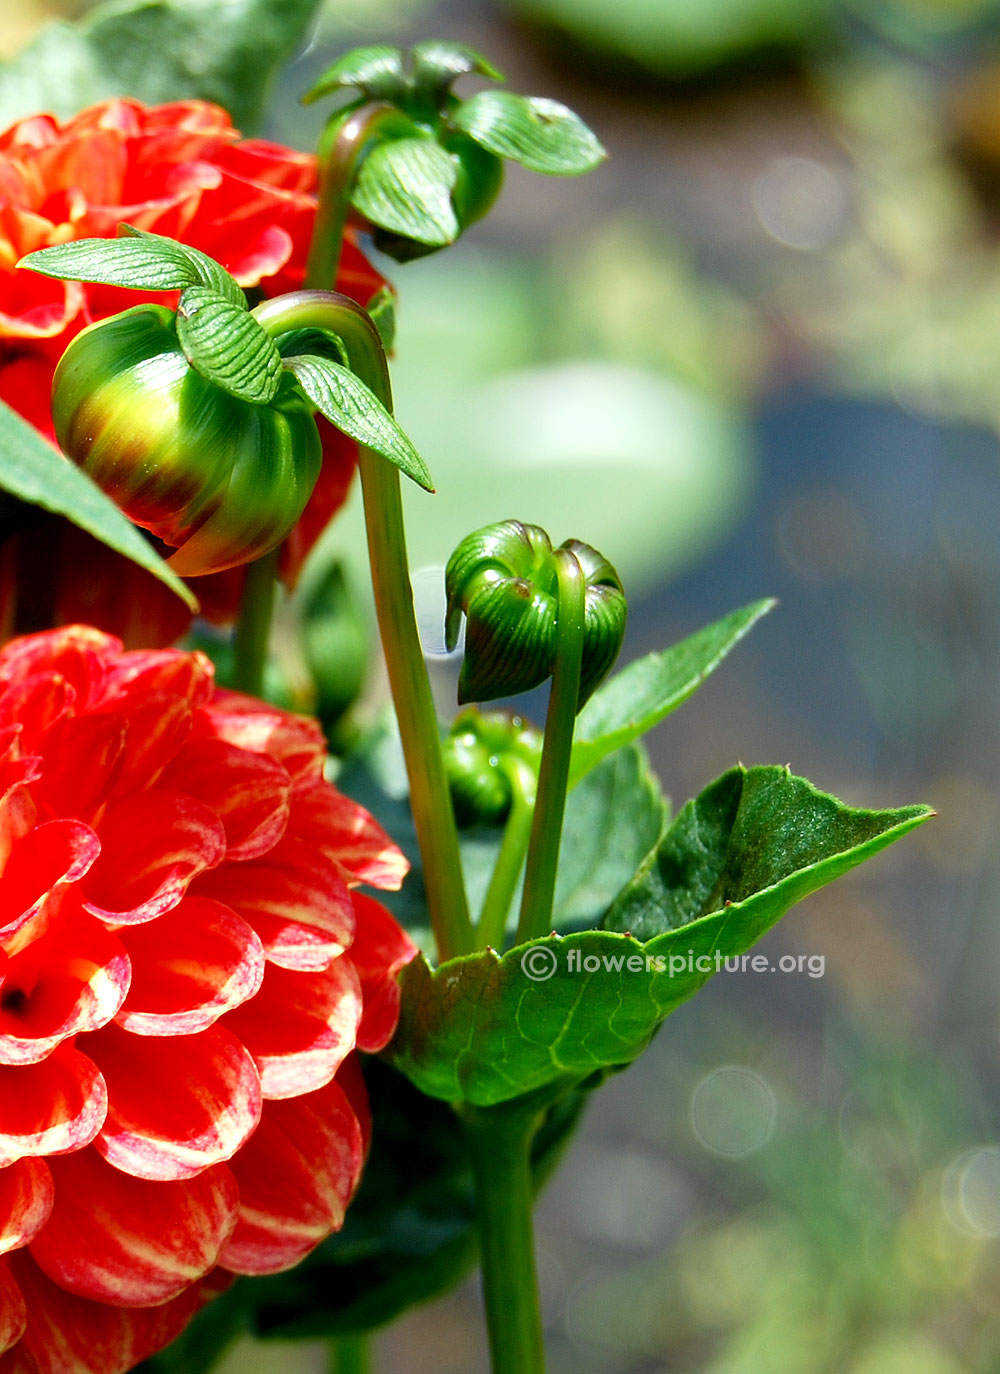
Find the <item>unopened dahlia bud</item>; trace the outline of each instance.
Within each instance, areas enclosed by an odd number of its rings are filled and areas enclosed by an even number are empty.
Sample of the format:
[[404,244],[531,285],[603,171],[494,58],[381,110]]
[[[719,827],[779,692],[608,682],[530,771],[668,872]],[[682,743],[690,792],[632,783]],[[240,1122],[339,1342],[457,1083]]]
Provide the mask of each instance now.
[[452,554],[446,569],[446,643],[451,650],[457,643],[462,613],[466,618],[465,655],[458,683],[459,702],[489,700],[529,690],[543,683],[553,672],[557,642],[559,595],[558,554],[566,550],[578,562],[586,584],[584,636],[578,710],[616,661],[624,633],[627,607],[621,583],[613,566],[599,552],[576,540],[567,541],[556,551],[544,529],[508,519],[468,535]]
[[480,711],[469,707],[457,716],[443,745],[446,771],[458,825],[499,825],[506,821],[514,799],[514,790],[523,776],[532,783],[532,798],[541,756],[543,740],[542,732],[522,716],[506,710]]
[[175,313],[163,307],[147,303],[86,328],[66,349],[54,376],[52,405],[55,434],[61,447],[135,522],[175,549],[168,561],[178,574],[189,576],[212,573],[250,561],[276,548],[295,525],[314,487],[321,466],[321,445],[313,410],[290,375],[283,374],[272,400],[255,404],[223,390],[191,365],[178,339]]

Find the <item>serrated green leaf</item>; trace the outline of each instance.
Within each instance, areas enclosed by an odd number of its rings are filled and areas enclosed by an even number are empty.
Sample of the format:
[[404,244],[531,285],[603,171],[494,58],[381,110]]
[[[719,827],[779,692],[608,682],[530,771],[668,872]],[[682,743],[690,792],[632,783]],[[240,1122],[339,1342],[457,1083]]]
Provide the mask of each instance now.
[[403,138],[376,146],[363,163],[351,196],[353,206],[373,224],[428,245],[441,246],[453,242],[459,232],[459,225],[451,201],[451,193],[457,181],[458,167],[456,159],[430,138]]
[[399,48],[388,45],[373,45],[356,48],[340,57],[314,84],[302,97],[302,103],[308,104],[344,88],[358,88],[376,97],[387,98],[405,90],[406,80],[403,65],[403,54]]
[[211,100],[227,109],[245,135],[258,130],[269,99],[273,75],[297,51],[319,7],[319,0],[228,0],[223,19],[217,0],[114,0],[94,8],[78,26],[53,22],[16,58],[0,67],[0,125],[45,109],[66,118],[91,103],[117,95],[131,96],[150,104],[192,98]]
[[245,308],[245,298],[239,285],[217,262],[195,249],[166,237],[139,230],[124,224],[119,226],[119,237],[83,239],[38,250],[23,257],[17,266],[51,277],[153,292],[180,290],[197,284],[210,288],[227,301]]
[[489,951],[449,961],[434,971],[420,958],[403,971],[403,1015],[387,1054],[427,1094],[484,1107],[541,1090],[561,1091],[595,1072],[622,1066],[637,1057],[667,1014],[697,991],[725,959],[743,954],[795,903],[907,833],[932,813],[923,806],[877,811],[851,809],[778,767],[731,770],[682,810],[639,875],[619,897],[608,916],[622,930],[594,930],[536,940],[498,956]]
[[296,378],[303,391],[315,407],[340,430],[388,460],[425,490],[434,491],[430,473],[406,434],[378,399],[353,372],[330,359],[312,355],[287,357],[283,364]]
[[580,713],[575,730],[570,775],[571,786],[611,752],[646,733],[689,697],[762,616],[777,603],[767,598],[741,608],[668,649],[634,661],[599,688]]
[[432,90],[448,86],[461,75],[474,73],[495,80],[504,80],[503,76],[487,59],[467,45],[439,40],[429,40],[411,47],[410,54],[416,85],[421,88]]
[[94,483],[43,439],[35,429],[5,404],[0,403],[0,487],[27,503],[65,517],[98,540],[158,577],[193,610],[197,609],[197,601],[185,584],[166,566],[139,531]]
[[483,91],[462,102],[451,115],[451,122],[492,153],[517,162],[535,172],[557,175],[576,175],[592,170],[606,157],[605,150],[585,123],[569,108],[557,101],[539,97],[527,97],[504,91]]
[[182,293],[176,316],[177,337],[191,365],[203,376],[230,394],[254,404],[267,404],[275,397],[282,375],[282,359],[275,342],[248,311],[245,304],[235,305],[211,287],[191,286]]

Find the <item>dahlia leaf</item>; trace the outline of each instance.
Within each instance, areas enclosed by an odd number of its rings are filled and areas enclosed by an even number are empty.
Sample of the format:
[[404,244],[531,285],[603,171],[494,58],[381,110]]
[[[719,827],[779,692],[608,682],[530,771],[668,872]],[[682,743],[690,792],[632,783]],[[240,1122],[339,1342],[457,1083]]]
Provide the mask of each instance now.
[[399,1031],[386,1053],[422,1091],[445,1100],[488,1106],[537,1091],[558,1092],[583,1082],[590,1074],[626,1065],[639,1055],[666,1016],[696,992],[725,961],[744,954],[792,905],[901,837],[933,814],[922,805],[878,811],[849,808],[778,766],[731,770],[683,809],[633,880],[616,899],[606,920],[615,927],[535,940],[501,956],[489,951],[451,960],[434,971],[420,958],[402,972],[403,1002]]
[[298,50],[319,8],[319,0],[286,0],[278,7],[270,0],[227,0],[224,22],[220,22],[218,0],[116,0],[95,7],[78,25],[52,22],[17,57],[0,67],[0,119],[4,124],[44,109],[66,118],[96,101],[124,94],[150,104],[187,99],[211,100],[230,111],[236,126],[250,135],[260,127],[269,100],[273,76]]
[[5,404],[0,403],[0,487],[26,503],[65,517],[90,535],[159,578],[193,610],[197,610],[197,601],[186,585],[170,570],[139,531],[107,496],[81,471],[62,457],[34,428]]
[[570,777],[571,786],[611,752],[646,733],[687,699],[762,616],[777,603],[767,598],[741,608],[668,649],[630,663],[601,686],[579,714],[575,732]]
[[191,365],[206,378],[233,396],[255,404],[267,404],[276,396],[282,373],[282,360],[276,344],[247,309],[241,293],[241,303],[237,305],[212,287],[195,285],[182,291],[176,318],[178,339]]
[[606,157],[605,150],[585,123],[565,105],[547,98],[520,96],[509,91],[481,91],[461,103],[451,116],[452,122],[488,151],[519,163],[531,171],[555,175],[578,175],[592,170]]
[[405,433],[381,402],[352,371],[328,358],[312,355],[285,357],[284,367],[292,372],[307,397],[324,416],[341,431],[394,464],[408,477],[426,490],[433,491],[432,478],[424,462]]
[[427,245],[443,246],[457,239],[460,227],[450,198],[458,178],[458,164],[454,157],[430,138],[406,138],[384,143],[374,148],[362,165],[352,195],[352,203],[371,223]]

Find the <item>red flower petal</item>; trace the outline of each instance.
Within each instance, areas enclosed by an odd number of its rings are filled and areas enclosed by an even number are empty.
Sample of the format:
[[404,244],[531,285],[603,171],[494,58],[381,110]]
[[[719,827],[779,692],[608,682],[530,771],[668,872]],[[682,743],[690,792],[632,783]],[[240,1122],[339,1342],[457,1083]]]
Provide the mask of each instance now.
[[221,862],[225,855],[225,833],[220,820],[207,806],[181,794],[158,790],[133,796],[110,807],[100,827],[101,855],[86,879],[87,910],[116,924],[134,924],[149,920],[178,905],[193,877]]
[[257,994],[264,972],[264,955],[260,940],[252,928],[225,904],[207,898],[188,895],[174,909],[149,923],[123,929],[121,936],[132,966],[132,979],[127,999],[115,1018],[118,1024],[135,1035],[188,1035],[206,1028],[222,1015]]
[[352,893],[357,915],[356,935],[350,949],[350,957],[361,979],[364,1011],[357,1035],[357,1048],[373,1053],[385,1047],[395,1030],[398,1019],[401,992],[396,977],[398,971],[418,954],[418,948],[389,913],[379,902],[361,893]]
[[313,720],[285,712],[269,711],[256,699],[227,691],[219,691],[211,706],[201,713],[201,719],[195,721],[195,736],[201,738],[218,738],[247,751],[268,756],[282,763],[297,790],[309,782],[322,778],[326,757],[326,745],[320,726]]
[[330,1083],[318,1091],[286,1101],[266,1102],[258,1131],[232,1165],[240,1191],[239,1217],[231,1239],[219,1258],[222,1265],[240,1274],[274,1273],[294,1265],[342,1222],[344,1211],[357,1185],[364,1158],[364,1146],[360,1124],[339,1084]]
[[94,1146],[108,1162],[127,1173],[143,1179],[166,1180],[193,1178],[209,1167],[227,1161],[245,1143],[257,1125],[261,1109],[260,1081],[252,1058],[236,1037],[218,1026],[186,1037],[138,1037],[113,1025],[87,1040],[87,1047],[104,1075],[109,1095],[108,1113]]
[[207,1299],[199,1284],[164,1304],[152,1307],[124,1308],[78,1298],[50,1281],[26,1251],[11,1257],[10,1267],[29,1309],[27,1327],[22,1343],[9,1353],[10,1365],[0,1360],[0,1374],[124,1374],[173,1340]]
[[200,877],[195,890],[201,895],[217,894],[254,928],[270,961],[285,968],[318,971],[326,968],[352,942],[355,920],[351,896],[335,865],[300,841],[286,838],[261,860],[224,868]]
[[283,765],[266,755],[250,752],[219,739],[193,741],[174,760],[161,780],[163,786],[176,789],[205,803],[216,813],[224,825],[227,841],[227,857],[230,861],[256,858],[274,847],[287,826],[291,779]]
[[237,1184],[227,1166],[219,1164],[190,1179],[153,1182],[126,1174],[106,1163],[92,1148],[51,1161],[56,1197],[49,1221],[32,1243],[29,1251],[43,1271],[58,1285],[92,1301],[127,1307],[143,1307],[169,1301],[212,1268],[234,1225],[238,1200]]
[[97,920],[83,914],[64,915],[7,961],[0,989],[0,1064],[33,1064],[44,1058],[61,1042],[83,1032],[95,1030],[112,1019],[121,1007],[129,985],[130,965],[120,941],[104,929]]
[[14,845],[3,872],[3,883],[0,889],[0,936],[11,935],[35,916],[48,901],[59,896],[59,890],[83,877],[91,869],[102,847],[90,826],[74,820],[56,819],[35,827]]
[[0,1169],[0,1254],[22,1247],[30,1242],[46,1222],[51,1211],[54,1194],[50,1170],[43,1160],[26,1157]]
[[0,1162],[26,1156],[47,1156],[80,1150],[94,1139],[104,1120],[107,1108],[107,1093],[103,1078],[91,1060],[75,1049],[62,1046],[40,1063],[21,1067],[0,1066]]
[[366,883],[379,888],[398,890],[409,868],[407,859],[375,819],[362,807],[327,784],[318,783],[295,793],[289,832],[313,845],[336,862],[343,871],[349,883]]
[[260,1073],[264,1098],[287,1098],[311,1092],[330,1082],[343,1059],[352,1050],[361,1012],[360,982],[346,954],[334,960],[328,969],[320,973],[292,972],[269,963],[261,988],[254,1000],[228,1015],[225,1023],[248,1047]]
[[[19,1341],[24,1333],[27,1320],[27,1313],[21,1292],[5,1259],[0,1259],[0,1352],[7,1351]],[[13,1374],[17,1367],[12,1360],[9,1364],[6,1358],[1,1358],[0,1363],[0,1372]]]

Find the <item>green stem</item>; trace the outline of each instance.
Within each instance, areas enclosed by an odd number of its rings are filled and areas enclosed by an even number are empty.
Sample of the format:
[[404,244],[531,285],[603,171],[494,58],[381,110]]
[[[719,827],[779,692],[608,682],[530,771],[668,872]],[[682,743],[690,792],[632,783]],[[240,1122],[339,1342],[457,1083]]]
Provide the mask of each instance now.
[[335,113],[321,138],[317,151],[319,170],[319,201],[307,262],[305,281],[307,287],[331,287],[335,283],[350,206],[350,197],[357,168],[375,142],[385,135],[414,133],[414,125],[392,105],[372,102],[354,111],[342,121]]
[[[359,444],[359,466],[376,612],[410,785],[410,800],[421,856],[429,912],[441,961],[474,949],[454,815],[442,757],[439,728],[417,628],[407,561],[399,471],[381,456]],[[388,368],[379,335],[369,315],[350,298],[334,292],[304,291],[261,303],[252,314],[272,336],[303,327],[326,330],[341,338],[352,370],[391,412],[392,404]]]
[[555,550],[558,581],[558,601],[555,666],[550,691],[542,756],[516,944],[545,935],[550,930],[574,729],[578,703],[584,635],[586,581],[578,561],[568,549]]
[[535,1272],[532,1220],[533,1188],[530,1151],[538,1120],[537,1112],[517,1103],[506,1103],[491,1107],[464,1109],[464,1120],[474,1168],[483,1290],[494,1374],[544,1374],[544,1355],[538,1287]]
[[273,613],[278,551],[274,550],[248,565],[233,642],[234,652],[233,686],[236,690],[258,697],[262,692],[271,622]]
[[365,1334],[352,1334],[338,1337],[333,1340],[331,1352],[330,1374],[370,1374],[372,1367],[370,1356],[371,1352],[369,1337]]
[[476,929],[476,944],[479,949],[491,947],[502,951],[505,938],[507,917],[523,864],[531,832],[536,782],[532,768],[518,761],[508,772],[512,793],[512,802],[499,852]]

